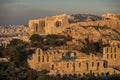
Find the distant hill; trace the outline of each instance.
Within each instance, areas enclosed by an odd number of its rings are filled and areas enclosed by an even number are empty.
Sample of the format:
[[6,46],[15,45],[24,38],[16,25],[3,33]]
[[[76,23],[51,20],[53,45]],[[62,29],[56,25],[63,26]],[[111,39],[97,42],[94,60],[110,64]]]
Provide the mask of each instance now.
[[74,16],[75,20],[75,22],[79,22],[90,21],[94,21],[101,20],[103,18],[101,17],[96,15],[86,14],[75,14],[71,16]]

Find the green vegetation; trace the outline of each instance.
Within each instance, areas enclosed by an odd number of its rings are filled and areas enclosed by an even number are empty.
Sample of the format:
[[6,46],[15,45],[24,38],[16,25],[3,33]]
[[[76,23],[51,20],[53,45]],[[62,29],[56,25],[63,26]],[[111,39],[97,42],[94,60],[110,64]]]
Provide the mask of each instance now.
[[5,48],[1,46],[0,47],[0,57],[3,57],[4,56],[3,51]]
[[37,34],[33,34],[30,38],[31,42],[41,42],[42,43],[43,42],[43,38],[41,36]]
[[81,51],[88,54],[93,53],[94,54],[98,53],[102,53],[102,52],[104,45],[102,45],[102,41],[100,40],[97,42],[90,42],[87,37],[85,40],[86,44],[85,47],[83,47]]
[[70,37],[68,37],[68,38],[62,35],[57,35],[51,34],[53,35],[48,35],[44,38],[47,39],[45,41],[45,45],[52,46],[59,46],[67,44],[66,43],[66,41],[70,40]]
[[27,58],[29,54],[30,54],[32,53],[28,50],[26,50],[28,43],[24,42],[21,40],[17,39],[13,39],[7,47],[7,48],[0,47],[0,57],[10,57],[10,61],[8,62],[0,62],[0,80],[33,80],[37,79],[34,77],[38,74],[33,70],[28,68],[27,62]]
[[[27,62],[27,58],[29,54],[30,56],[33,52],[34,51],[29,48],[33,47],[35,48],[38,47],[43,48],[43,46],[57,46],[64,45],[66,41],[68,41],[72,39],[73,38],[69,37],[68,38],[64,36],[52,35],[48,35],[44,37],[41,36],[37,34],[35,34],[30,37],[31,42],[29,43],[27,43],[23,41],[18,39],[14,39],[11,41],[9,45],[7,45],[7,48],[5,48],[1,46],[0,47],[0,57],[10,57],[10,62],[0,62],[0,80],[40,80],[38,79],[42,78],[37,75],[41,73],[39,72],[37,72],[29,68]],[[47,41],[47,45],[46,43]]]
[[66,43],[66,41],[69,41],[73,39],[69,36],[65,37],[67,36],[60,35],[56,35],[54,34],[48,35],[43,37],[37,34],[33,34],[30,38],[32,46],[33,47],[38,47],[43,48],[45,46],[51,46],[49,47],[53,46],[51,47],[55,46],[59,46],[67,44]]
[[11,62],[7,63],[0,63],[0,80],[120,80],[120,75],[115,74],[113,75],[109,75],[109,73],[97,75],[98,76],[94,76],[94,73],[84,74],[83,76],[75,74],[73,76],[72,74],[66,75],[66,74],[62,76],[59,74],[55,76],[46,75],[44,74],[40,74],[40,72],[37,72],[27,67],[23,67],[21,66],[20,68],[16,68],[16,64],[15,66],[14,62]]
[[15,63],[14,62],[4,63],[1,62],[0,65],[0,80],[36,80],[37,76],[36,78],[37,74],[37,72],[33,70],[28,68],[29,67],[24,67],[22,66],[18,68],[17,68]]
[[43,37],[37,34],[33,34],[30,38],[32,46],[33,47],[43,48],[43,41],[44,41]]

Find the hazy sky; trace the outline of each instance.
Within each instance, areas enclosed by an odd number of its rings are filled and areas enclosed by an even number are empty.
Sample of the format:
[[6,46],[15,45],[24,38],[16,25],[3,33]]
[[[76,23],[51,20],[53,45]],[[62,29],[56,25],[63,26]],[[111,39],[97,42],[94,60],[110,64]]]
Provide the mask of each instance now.
[[101,15],[102,13],[109,12],[116,13],[120,13],[120,0],[0,0],[0,25],[17,24],[27,24],[29,19],[34,19],[42,17],[55,15],[63,13],[72,14],[84,13],[88,14],[92,14]]

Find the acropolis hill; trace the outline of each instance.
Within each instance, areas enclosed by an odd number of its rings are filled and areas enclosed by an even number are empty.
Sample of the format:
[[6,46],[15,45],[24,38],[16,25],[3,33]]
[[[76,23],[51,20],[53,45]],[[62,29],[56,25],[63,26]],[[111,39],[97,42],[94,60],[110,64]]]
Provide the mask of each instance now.
[[[39,19],[29,20],[29,26],[27,31],[28,35],[23,36],[23,35],[19,38],[24,40],[27,41],[28,41],[30,36],[33,34],[47,35],[50,34],[60,34],[68,36],[67,35],[73,36],[71,37],[75,39],[75,41],[80,39],[85,40],[83,39],[90,37],[88,38],[94,41],[102,39],[107,40],[107,39],[109,40],[113,39],[112,40],[116,39],[119,40],[120,38],[120,26],[119,28],[120,22],[120,14],[116,14],[106,13],[107,14],[103,14],[101,17],[97,17],[92,15],[88,16],[84,15],[72,15],[72,16],[65,14],[58,15],[50,17],[41,18]],[[80,21],[81,18],[84,18],[85,16],[86,20]]]
[[[94,18],[89,17],[88,20],[87,20],[83,22],[79,22],[79,20],[76,20],[76,17],[65,14],[57,15],[55,16],[42,18],[33,20],[29,20],[28,34],[28,38],[29,37],[34,34],[45,35],[52,35],[52,34],[68,36],[72,37],[72,39],[71,41],[67,41],[67,44],[61,46],[51,47],[46,50],[42,50],[41,48],[37,48],[34,54],[30,55],[32,56],[28,58],[28,63],[30,67],[38,71],[46,70],[50,71],[49,74],[51,75],[62,74],[60,75],[69,74],[81,74],[93,72],[96,74],[105,73],[109,72],[111,74],[120,74],[120,63],[119,65],[120,57],[120,14],[115,14],[107,13],[102,15],[101,19]],[[94,49],[89,47],[93,44],[89,44],[90,46],[86,45],[90,42],[96,43],[101,41],[103,43],[100,45],[104,45],[101,53],[99,47],[96,48],[96,50],[98,50],[97,56],[92,53],[88,54],[84,54],[84,52],[88,51],[89,53],[89,50]],[[98,44],[94,44],[94,46],[96,45]]]
[[120,25],[120,20],[119,22],[120,18],[119,20],[120,15],[118,14],[114,15],[116,14],[112,14],[109,13],[101,15],[103,16],[102,18],[104,19],[100,20],[96,20],[96,22],[93,18],[94,21],[90,20],[92,21],[83,22],[79,22],[75,23],[75,19],[74,16],[72,16],[64,14],[54,16],[50,17],[45,17],[44,19],[40,18],[42,19],[29,20],[29,26],[28,30],[29,34],[37,33],[40,34],[56,34],[60,33],[66,29],[66,28],[74,25],[75,26],[93,26],[91,25],[95,26],[99,26],[97,25],[101,26],[105,26],[115,29],[120,32],[120,27],[117,25]]
[[[56,75],[58,74],[63,75],[67,74],[66,75],[72,74],[82,75],[90,73],[94,73],[96,75],[104,73],[104,74],[108,73],[112,75],[115,74],[120,74],[120,62],[119,64],[120,58],[120,14],[118,14],[106,13],[101,16],[97,16],[81,14],[72,15],[62,14],[54,16],[42,18],[31,20],[29,20],[28,26],[25,30],[25,34],[21,34],[17,37],[13,37],[16,39],[20,39],[29,44],[31,45],[23,46],[26,48],[22,51],[30,49],[34,51],[27,57],[27,62],[30,68],[35,70],[38,71],[48,71],[47,75]],[[32,37],[36,39],[36,34],[37,36],[37,40],[39,41],[32,41]]]

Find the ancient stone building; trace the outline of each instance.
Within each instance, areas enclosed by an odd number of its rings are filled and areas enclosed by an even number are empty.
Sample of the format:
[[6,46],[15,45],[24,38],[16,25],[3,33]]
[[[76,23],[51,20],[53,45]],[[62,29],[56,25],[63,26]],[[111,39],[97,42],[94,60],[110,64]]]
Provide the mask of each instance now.
[[28,63],[30,67],[38,71],[46,70],[50,71],[49,74],[49,75],[53,75],[62,74],[60,75],[69,74],[79,74],[81,75],[85,73],[86,74],[91,72],[95,72],[93,73],[98,74],[110,72],[110,74],[119,73],[119,71],[117,71],[112,68],[108,67],[108,62],[100,57],[93,55],[94,54],[88,55],[82,54],[78,52],[74,51],[76,52],[72,51],[73,52],[65,51],[63,52],[51,50],[49,51],[43,51],[42,49],[38,48],[34,54],[28,58]]
[[[86,55],[82,53],[71,48],[72,49],[65,49],[66,45],[63,49],[57,48],[59,49],[54,48],[46,50],[43,50],[39,48],[37,48],[35,53],[30,56],[29,55],[28,61],[29,67],[38,71],[46,70],[50,71],[49,74],[51,75],[62,74],[60,75],[69,74],[81,74],[93,72],[96,74],[106,73],[109,72],[110,74],[119,73],[120,73],[120,72],[112,67],[116,66],[120,66],[119,59],[120,61],[120,48],[119,44],[115,41],[109,41],[110,45],[111,46],[105,47],[104,46],[103,52],[103,56],[97,56],[92,54],[88,55]],[[73,17],[65,14],[61,14],[63,15],[59,15],[51,17],[47,17],[43,19],[31,20],[29,22],[29,26],[28,31],[29,35],[36,34],[56,34],[60,33],[66,29],[67,28],[74,26],[74,27],[79,26],[77,27],[86,26],[106,26],[115,29],[119,32],[120,30],[118,29],[120,29],[118,25],[120,25],[120,20],[106,20],[86,22],[81,22],[70,24],[74,19]],[[76,37],[80,39],[74,31],[74,37]],[[75,44],[77,43],[76,41]],[[72,46],[67,46],[70,47]],[[77,29],[79,29],[78,27]]]
[[116,19],[120,20],[120,14],[117,14],[107,13],[102,15],[103,19]]
[[120,61],[119,63],[120,59],[120,41],[109,41],[110,45],[109,47],[104,47],[103,52],[103,59],[107,61],[108,62],[108,66],[117,67],[115,66],[120,66]]
[[29,20],[29,25],[28,32],[30,35],[33,34],[40,34],[44,33],[45,21],[44,19],[38,19],[34,20]]
[[[61,33],[67,28],[70,26],[105,26],[115,29],[119,32],[120,32],[120,27],[117,25],[120,25],[120,19],[113,19],[115,18],[108,20],[103,20],[95,21],[85,22],[81,22],[73,23],[74,21],[74,17],[69,15],[64,14],[58,15],[50,17],[46,17],[42,19],[43,18],[33,20],[29,20],[29,26],[27,31],[30,37],[32,34],[42,34],[40,35],[44,34],[48,35],[46,34],[56,34]],[[115,15],[120,16],[116,14],[111,14],[111,15]],[[104,15],[107,16],[109,15]]]
[[29,25],[28,32],[30,35],[33,34],[56,34],[62,32],[68,25],[69,24],[74,20],[74,17],[69,15],[63,14],[59,15],[50,17],[46,17],[43,19],[41,19],[29,20]]

